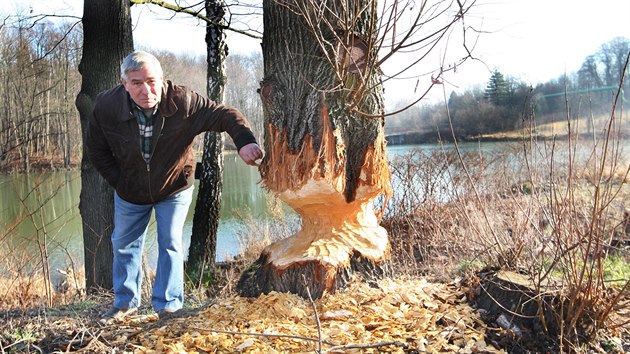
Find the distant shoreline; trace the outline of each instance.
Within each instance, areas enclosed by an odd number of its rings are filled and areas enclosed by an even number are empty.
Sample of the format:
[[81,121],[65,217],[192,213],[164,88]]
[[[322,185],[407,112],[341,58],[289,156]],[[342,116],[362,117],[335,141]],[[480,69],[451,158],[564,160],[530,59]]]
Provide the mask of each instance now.
[[[555,140],[564,141],[569,138],[569,134],[553,134],[555,135],[541,134],[523,136],[505,135],[501,133],[497,134],[476,136],[456,136],[456,142],[517,142],[527,140],[536,140],[540,141]],[[391,146],[429,144],[434,144],[442,142],[453,142],[453,137],[450,133],[446,134],[438,134],[434,131],[429,133],[420,133],[392,134],[386,137],[387,144]],[[585,139],[593,139],[593,134],[584,133],[577,135],[573,135],[574,138]],[[630,136],[622,135],[620,140],[630,140]],[[599,134],[595,137],[604,138],[605,134]],[[619,138],[617,135],[613,139]]]

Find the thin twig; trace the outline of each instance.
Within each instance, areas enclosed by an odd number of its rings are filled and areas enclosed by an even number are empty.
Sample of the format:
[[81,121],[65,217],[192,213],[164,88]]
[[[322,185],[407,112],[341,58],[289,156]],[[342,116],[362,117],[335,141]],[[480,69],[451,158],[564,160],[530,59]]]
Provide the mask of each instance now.
[[321,338],[314,338],[295,335],[272,334],[253,332],[246,332],[232,331],[212,329],[203,328],[195,327],[191,328],[200,331],[219,333],[229,334],[236,335],[246,335],[263,337],[280,338],[284,338],[297,339],[311,341],[319,342],[320,341],[328,345],[335,346],[335,344],[331,342],[326,340],[322,340]]
[[318,342],[318,348],[317,352],[321,354],[322,348],[322,338],[321,323],[318,314],[316,306],[312,298],[309,287],[307,286],[306,285],[306,289],[308,297],[314,312],[314,314],[316,321],[319,341]]
[[[455,134],[448,105],[446,105],[446,114],[449,124],[449,126],[453,140],[453,144],[455,148],[456,153],[461,165],[470,183],[475,196],[477,201],[480,206],[483,206],[482,200],[476,185],[473,180],[469,171],[463,159]],[[498,249],[500,254],[505,254],[505,251],[501,242],[499,239],[497,234],[490,221],[486,208],[481,207],[480,210],[488,227]],[[443,93],[445,102],[447,102],[446,97],[446,92],[444,88]]]

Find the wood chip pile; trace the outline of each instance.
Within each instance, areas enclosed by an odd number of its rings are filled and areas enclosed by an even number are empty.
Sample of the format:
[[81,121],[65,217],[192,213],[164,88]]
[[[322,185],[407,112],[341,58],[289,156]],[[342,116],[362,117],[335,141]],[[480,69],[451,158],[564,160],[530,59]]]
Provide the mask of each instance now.
[[291,294],[274,292],[255,298],[233,297],[222,299],[194,316],[170,319],[148,329],[133,330],[133,318],[109,340],[111,345],[140,353],[239,353],[370,353],[381,352],[404,353],[414,352],[495,353],[501,352],[485,341],[486,326],[475,311],[467,304],[464,291],[458,283],[430,283],[423,279],[401,279],[385,279],[371,286],[366,283],[355,283],[343,290],[313,302]]

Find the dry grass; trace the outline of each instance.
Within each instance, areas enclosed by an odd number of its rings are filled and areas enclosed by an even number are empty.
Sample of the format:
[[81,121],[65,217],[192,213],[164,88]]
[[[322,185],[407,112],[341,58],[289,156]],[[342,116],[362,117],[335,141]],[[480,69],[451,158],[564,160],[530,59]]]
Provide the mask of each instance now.
[[[618,247],[630,241],[628,223],[630,204],[630,161],[627,154],[628,142],[622,138],[626,135],[616,116],[598,118],[596,126],[604,130],[585,139],[575,121],[564,124],[566,139],[535,139],[513,144],[513,148],[479,156],[450,148],[424,156],[419,150],[403,156],[391,165],[403,199],[395,201],[384,223],[389,230],[397,265],[400,271],[450,277],[471,266],[516,270],[530,278],[542,289],[541,283],[557,277],[555,290],[561,295],[550,304],[541,298],[531,298],[542,308],[551,308],[551,315],[539,319],[542,326],[556,343],[559,351],[575,351],[586,343],[593,343],[603,332],[628,333],[627,300],[630,296],[630,278],[626,272],[612,280],[607,276],[609,265],[617,260],[627,264],[630,256],[626,249]],[[545,126],[550,134],[559,129],[558,123]],[[519,136],[533,136],[527,130]]]
[[3,271],[0,277],[0,311],[34,308],[44,306],[60,306],[83,300],[85,288],[84,275],[82,270],[75,273],[72,269],[62,270],[56,270],[58,279],[55,283],[49,282],[41,269],[41,265],[33,262],[32,255],[27,252],[14,249],[8,250],[5,244],[0,249],[6,257],[0,259],[0,267]]

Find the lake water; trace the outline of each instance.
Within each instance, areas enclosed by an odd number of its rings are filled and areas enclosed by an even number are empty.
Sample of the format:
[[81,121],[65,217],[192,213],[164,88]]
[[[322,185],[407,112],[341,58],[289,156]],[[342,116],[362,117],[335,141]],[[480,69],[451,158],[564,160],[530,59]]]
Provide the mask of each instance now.
[[[82,264],[83,252],[81,221],[78,207],[81,187],[80,171],[62,171],[13,175],[0,175],[0,231],[0,241],[9,241],[12,249],[21,249],[28,250],[27,254],[39,256],[38,240],[42,243],[46,243],[51,251],[51,264],[53,268],[64,268],[69,266],[67,258],[71,254],[75,263]],[[268,195],[259,183],[260,177],[258,170],[242,163],[236,154],[227,154],[225,158],[224,185],[222,196],[222,205],[217,244],[217,259],[220,261],[239,253],[239,243],[236,236],[237,230],[242,225],[241,218],[263,219],[270,216],[266,209]],[[154,263],[157,249],[154,220],[152,218],[146,245],[150,263]],[[192,231],[192,222],[197,189],[185,225],[184,235],[189,235],[185,242],[189,244],[189,237]]]
[[[14,175],[0,175],[0,251],[2,245],[9,245],[14,250],[26,250],[24,257],[32,257],[35,262],[40,259],[38,243],[46,244],[50,252],[50,262],[52,269],[69,267],[71,257],[75,267],[82,264],[83,252],[81,223],[78,207],[81,182],[79,171],[63,171]],[[219,227],[217,245],[217,260],[221,261],[238,254],[240,250],[238,235],[246,231],[243,220],[263,221],[271,216],[268,200],[273,199],[261,186],[258,170],[242,163],[236,154],[226,154],[225,161],[221,216]],[[514,148],[514,143],[488,143],[478,144],[460,144],[460,150],[478,152],[482,154],[500,154]],[[388,147],[388,156],[390,160],[415,148],[419,148],[426,152],[442,149],[444,146],[434,145]],[[152,221],[146,245],[150,264],[154,264],[156,256],[155,226]],[[184,234],[188,243],[191,231],[194,206],[193,201],[185,226]]]

